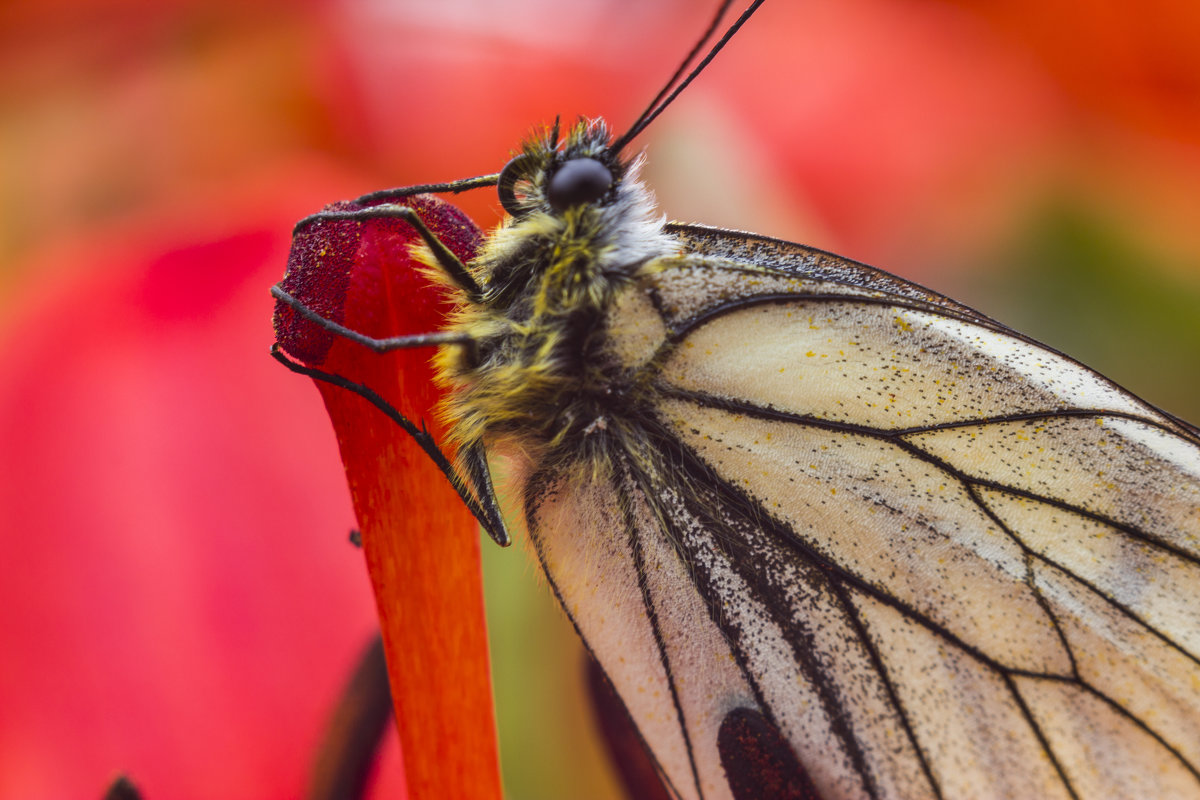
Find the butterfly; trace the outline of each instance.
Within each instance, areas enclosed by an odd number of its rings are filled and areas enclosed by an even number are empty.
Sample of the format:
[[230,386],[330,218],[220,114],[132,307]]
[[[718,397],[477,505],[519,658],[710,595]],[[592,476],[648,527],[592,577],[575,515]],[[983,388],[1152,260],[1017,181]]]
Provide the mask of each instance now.
[[[533,137],[498,175],[384,193],[301,221],[298,230],[386,216],[401,218],[422,236],[431,273],[457,300],[446,330],[381,344],[330,321],[277,286],[274,295],[298,314],[336,333],[377,348],[436,346],[455,463],[417,426],[385,408],[422,442],[492,538],[507,545],[510,523],[524,530],[561,605],[621,697],[670,790],[680,798],[1200,797],[1200,430],[1157,409],[1074,361],[951,299],[877,269],[810,247],[742,232],[663,222],[625,147],[682,91],[762,3],[757,0],[686,77],[682,68],[627,132],[615,138],[603,121],[587,120]],[[411,194],[493,186],[509,216],[472,260],[461,261],[406,202]],[[501,459],[505,488],[493,486]],[[333,383],[339,378],[292,366]]]

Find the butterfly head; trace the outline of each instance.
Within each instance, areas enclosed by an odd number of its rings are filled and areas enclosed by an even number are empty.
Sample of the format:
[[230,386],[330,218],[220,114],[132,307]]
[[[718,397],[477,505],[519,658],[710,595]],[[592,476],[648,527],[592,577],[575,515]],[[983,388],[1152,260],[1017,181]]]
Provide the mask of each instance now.
[[511,217],[492,233],[485,248],[472,265],[484,290],[484,301],[507,309],[532,292],[551,296],[587,294],[591,305],[600,304],[606,295],[603,276],[630,270],[650,256],[674,249],[662,232],[663,220],[655,209],[654,198],[638,178],[640,158],[624,159],[613,145],[611,131],[602,119],[580,119],[560,140],[558,124],[528,140],[500,173],[497,186],[501,204]]
[[611,133],[603,120],[579,120],[560,143],[557,123],[545,136],[534,138],[525,143],[521,153],[514,157],[499,175],[498,191],[502,205],[514,218],[520,219],[539,212],[560,216],[577,215],[585,208],[604,208],[618,200],[619,189],[630,168],[629,163],[620,159],[611,147]]

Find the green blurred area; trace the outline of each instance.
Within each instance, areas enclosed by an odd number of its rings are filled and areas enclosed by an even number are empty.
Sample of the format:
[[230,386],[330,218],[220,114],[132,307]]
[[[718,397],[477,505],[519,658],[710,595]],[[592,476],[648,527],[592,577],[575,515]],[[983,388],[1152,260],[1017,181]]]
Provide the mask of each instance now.
[[1200,419],[1200,278],[1200,263],[1179,263],[1130,231],[1087,209],[1085,203],[1057,198],[992,259],[992,266],[980,271],[965,300],[1005,324],[1089,366],[1145,400],[1194,424]]
[[485,592],[504,786],[508,800],[557,800],[570,797],[579,800],[614,800],[624,797],[613,777],[596,730],[584,686],[585,650],[522,541],[509,548],[499,548],[486,536],[481,539]]

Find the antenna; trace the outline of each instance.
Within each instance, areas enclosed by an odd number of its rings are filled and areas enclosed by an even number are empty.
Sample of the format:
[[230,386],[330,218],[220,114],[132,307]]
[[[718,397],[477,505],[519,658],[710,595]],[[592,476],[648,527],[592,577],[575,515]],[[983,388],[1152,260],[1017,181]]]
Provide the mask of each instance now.
[[614,141],[610,149],[616,154],[653,122],[708,65],[765,0],[755,0],[727,30],[720,40],[716,42],[706,55],[681,82],[680,77],[707,41],[711,38],[733,0],[723,0],[707,29],[660,91],[631,126],[627,132]]

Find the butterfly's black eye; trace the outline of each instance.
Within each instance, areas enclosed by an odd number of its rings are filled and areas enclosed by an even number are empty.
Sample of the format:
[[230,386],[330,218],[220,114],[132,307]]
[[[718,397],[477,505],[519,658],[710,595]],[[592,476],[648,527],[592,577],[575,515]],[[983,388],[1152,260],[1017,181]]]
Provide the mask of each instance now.
[[577,205],[591,203],[603,197],[612,187],[613,179],[611,171],[600,161],[589,158],[577,158],[565,162],[551,178],[546,193],[548,202],[553,209],[560,212]]

